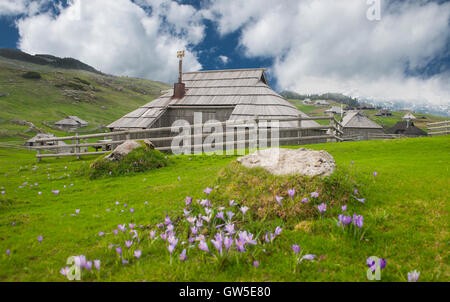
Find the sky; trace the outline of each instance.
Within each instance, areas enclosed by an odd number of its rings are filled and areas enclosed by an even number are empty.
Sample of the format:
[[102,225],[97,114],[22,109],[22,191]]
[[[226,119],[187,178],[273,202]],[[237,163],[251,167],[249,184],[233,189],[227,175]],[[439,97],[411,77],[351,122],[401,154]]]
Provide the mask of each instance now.
[[176,51],[186,49],[183,65],[185,71],[266,67],[270,85],[278,91],[289,90],[304,94],[338,92],[351,96],[379,100],[405,100],[419,103],[450,104],[450,1],[398,0],[209,0],[198,1],[188,0],[70,0],[59,1],[40,0],[0,0],[0,47],[15,48],[32,54],[43,53],[78,59],[106,73],[146,78],[170,83],[176,81],[178,66]]

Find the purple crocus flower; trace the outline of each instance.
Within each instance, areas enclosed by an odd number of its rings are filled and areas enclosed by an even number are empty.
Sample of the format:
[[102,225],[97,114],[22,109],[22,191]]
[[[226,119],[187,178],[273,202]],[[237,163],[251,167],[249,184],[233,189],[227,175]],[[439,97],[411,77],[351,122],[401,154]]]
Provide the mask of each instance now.
[[122,259],[122,263],[123,265],[128,264],[128,260],[124,259]]
[[317,255],[310,254],[306,254],[308,255],[304,255],[300,260],[301,263],[303,260],[308,260],[313,261],[316,256]]
[[118,234],[119,231],[115,229],[114,228],[113,232],[115,235],[119,235]]
[[293,189],[288,189],[288,194],[290,198],[293,198],[295,194],[295,188],[291,188]]
[[88,261],[86,262],[84,267],[88,270],[90,271],[92,268],[92,261]]
[[322,214],[326,211],[327,205],[324,203],[320,203],[322,204],[318,205],[318,209],[321,214]]
[[192,199],[193,201],[192,197],[187,196],[185,199],[185,204],[187,205],[191,205],[192,203]]
[[148,205],[148,201],[145,201],[144,204],[147,205]]
[[10,256],[10,251],[8,248],[6,251],[6,255],[9,256]]
[[256,268],[260,267],[259,266],[259,261],[255,260],[253,263],[253,266]]
[[180,261],[185,261],[187,258],[186,253],[186,249],[183,249],[182,253],[180,253],[179,257]]
[[132,231],[136,225],[137,224],[133,224],[129,223],[129,227]]
[[358,194],[358,190],[356,189],[354,189],[354,195],[357,195]]
[[283,197],[279,196],[276,195],[275,198],[278,204],[281,206],[282,204]]
[[133,243],[133,241],[127,240],[126,242],[125,240],[125,244],[127,248],[130,248]]
[[300,201],[303,203],[307,203],[309,201],[308,198],[304,197],[306,198],[304,198]]
[[357,200],[362,203],[365,203],[365,198],[361,198],[361,199],[355,197],[356,199]]
[[211,239],[211,241],[216,249],[219,253],[221,256],[222,254],[222,248],[223,242],[222,238],[220,234],[217,234],[215,240],[213,239]]
[[116,201],[115,204],[118,205],[119,205],[119,201]]
[[417,282],[420,275],[420,272],[417,272],[415,269],[414,271],[408,272],[408,282]]
[[125,209],[127,207],[127,203],[125,203],[124,205]]
[[213,189],[209,187],[208,187],[202,191],[207,195],[209,195]]
[[230,224],[226,224],[225,226],[225,230],[229,236],[230,235],[231,235],[235,233],[234,226],[234,224],[228,223]]
[[94,265],[98,272],[100,270],[100,266],[101,262],[100,260],[94,260]]
[[69,268],[67,265],[65,268],[61,268],[61,270],[59,272],[64,276],[66,276],[69,270]]
[[229,211],[226,213],[230,221],[231,221],[231,220],[234,215],[235,214],[231,211]]
[[311,198],[318,198],[319,194],[318,192],[313,192],[310,194]]
[[5,191],[1,191],[1,194],[4,195],[5,195]]
[[55,194],[59,194],[60,191],[58,190],[52,190],[52,193]]
[[134,212],[134,208],[130,208],[130,212],[133,213]]
[[282,228],[278,226],[277,226],[274,232],[274,235],[277,236],[281,234],[282,230]]
[[41,234],[38,238],[38,242],[41,243],[43,239],[43,237]]
[[116,251],[120,256],[122,254],[122,250],[121,247],[117,247],[116,250]]
[[134,255],[138,260],[141,256],[141,250],[135,250],[134,253]]
[[354,214],[353,217],[353,224],[357,226],[357,227],[361,229],[363,225],[363,217],[362,215],[358,215]]
[[234,206],[235,205],[235,201],[234,200],[230,200],[229,203],[230,206]]
[[209,253],[209,250],[207,244],[204,240],[201,240],[198,246],[199,248],[200,249],[208,253]]
[[375,178],[378,174],[375,170],[373,173],[373,177]]
[[220,211],[220,212],[216,214],[216,218],[218,218],[222,220],[225,220],[224,216],[224,212],[222,211]]
[[123,232],[125,232],[126,228],[125,229],[125,224],[121,225],[119,223],[118,228],[119,230]]
[[81,213],[80,212],[80,209],[76,209],[75,212],[77,214]]
[[105,235],[105,233],[101,231],[97,234],[100,236],[100,237]]
[[241,238],[237,239],[236,237],[235,241],[237,249],[239,252],[243,252],[246,251],[245,246],[245,240]]
[[157,231],[152,230],[151,229],[150,234],[151,239],[154,239],[156,232]]
[[233,239],[231,237],[225,236],[224,239],[224,245],[226,250],[228,251],[231,247],[233,243]]
[[240,209],[243,214],[244,216],[245,214],[248,210],[249,208],[245,206],[242,206],[244,207],[240,207],[242,208]]
[[296,255],[298,254],[300,250],[300,246],[296,244],[295,244],[291,247],[295,254]]
[[347,205],[345,205],[341,207],[341,208],[344,213],[347,209]]
[[167,225],[170,224],[172,224],[172,222],[169,216],[167,215],[166,215],[164,223]]

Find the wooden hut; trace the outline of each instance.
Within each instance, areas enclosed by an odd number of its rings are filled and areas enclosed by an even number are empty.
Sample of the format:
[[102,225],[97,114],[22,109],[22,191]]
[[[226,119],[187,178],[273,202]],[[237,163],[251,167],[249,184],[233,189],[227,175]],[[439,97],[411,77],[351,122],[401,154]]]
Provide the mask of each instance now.
[[415,126],[413,121],[411,120],[407,120],[403,121],[397,122],[395,126],[387,130],[386,129],[386,133],[391,134],[400,134],[409,137],[416,137],[427,136],[427,133],[421,129]]
[[386,109],[381,109],[374,115],[382,117],[392,116],[392,112],[390,110]]
[[341,123],[343,127],[344,136],[358,136],[362,139],[368,139],[370,134],[384,134],[382,126],[369,119],[365,114],[359,111],[349,111],[344,117]]
[[[194,125],[194,113],[202,113],[202,123],[212,120],[221,122],[230,121],[248,120],[256,117],[260,120],[277,120],[292,117],[308,117],[306,115],[269,87],[266,77],[264,68],[256,68],[252,69],[216,70],[192,72],[180,72],[179,81],[167,93],[120,118],[107,126],[112,131],[169,127],[177,120],[184,120]],[[310,129],[300,132],[302,136],[315,136],[324,134],[324,130]],[[299,127],[299,121],[292,122],[280,122],[280,127]],[[320,126],[314,121],[301,121],[300,126],[305,127]],[[159,136],[174,136],[169,132],[160,134]],[[280,132],[280,137],[284,136]]]
[[68,116],[68,117],[61,120],[57,122],[55,122],[55,126],[64,130],[71,131],[71,130],[75,130],[79,128],[88,126],[88,122],[85,121],[76,116]]

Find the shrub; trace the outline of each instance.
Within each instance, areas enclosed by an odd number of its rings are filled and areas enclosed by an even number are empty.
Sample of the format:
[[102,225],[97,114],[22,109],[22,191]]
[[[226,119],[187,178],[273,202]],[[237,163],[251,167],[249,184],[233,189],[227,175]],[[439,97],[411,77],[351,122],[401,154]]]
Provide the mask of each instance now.
[[144,146],[135,149],[118,161],[111,161],[102,157],[94,161],[90,166],[87,173],[92,180],[103,176],[116,176],[127,175],[159,168],[169,165],[171,162],[164,154],[157,150],[147,148]]
[[41,79],[41,77],[40,73],[31,71],[29,72],[27,72],[21,76],[24,78],[29,79]]

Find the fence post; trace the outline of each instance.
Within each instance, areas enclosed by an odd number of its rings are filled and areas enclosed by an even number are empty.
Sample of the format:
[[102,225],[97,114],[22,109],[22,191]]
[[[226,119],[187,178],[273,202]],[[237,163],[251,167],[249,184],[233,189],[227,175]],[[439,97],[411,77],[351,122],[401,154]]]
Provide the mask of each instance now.
[[[334,128],[335,127],[334,122],[334,115],[331,111],[329,114],[330,119],[329,122],[330,130],[329,128],[330,134],[331,135],[335,136],[336,134]],[[331,138],[330,137],[330,142],[333,142],[333,139],[334,139],[334,143],[335,142],[338,140],[334,138]]]
[[[80,143],[80,139],[78,139],[78,131],[75,135],[76,139],[75,140],[77,145],[81,144]],[[77,153],[81,153],[79,152],[81,151],[79,146],[76,146],[75,148],[75,152]],[[78,161],[80,158],[80,157],[78,154],[76,158],[77,158]]]

